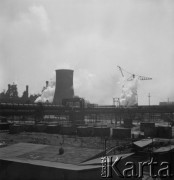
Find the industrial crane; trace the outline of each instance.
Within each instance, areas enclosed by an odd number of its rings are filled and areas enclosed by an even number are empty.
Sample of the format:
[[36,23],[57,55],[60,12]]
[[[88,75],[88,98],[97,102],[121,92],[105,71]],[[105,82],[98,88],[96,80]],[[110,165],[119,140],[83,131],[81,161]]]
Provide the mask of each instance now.
[[124,77],[124,73],[122,72],[125,72],[131,75],[127,80],[127,81],[131,81],[136,77],[138,77],[139,80],[152,80],[152,78],[143,76],[140,76],[129,72],[125,70],[119,66],[116,67],[118,67],[120,72],[121,72],[122,77]]

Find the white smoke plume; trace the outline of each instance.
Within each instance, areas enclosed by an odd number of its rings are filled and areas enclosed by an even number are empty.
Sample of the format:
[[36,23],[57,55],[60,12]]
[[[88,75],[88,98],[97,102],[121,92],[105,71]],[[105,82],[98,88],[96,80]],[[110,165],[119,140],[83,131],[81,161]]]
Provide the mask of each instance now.
[[125,79],[123,79],[122,84],[122,92],[120,98],[120,105],[123,106],[134,106],[138,105],[137,88],[138,90],[138,78],[134,78],[133,80],[129,81]]
[[[73,84],[74,92],[75,96],[78,96],[85,99],[92,103],[103,104],[101,105],[111,104],[112,102],[112,97],[114,97],[117,89],[117,87],[114,83],[118,81],[118,77],[115,76],[114,71],[112,71],[108,73],[106,72],[103,74],[96,72],[89,71],[85,69],[76,69],[70,66],[65,65],[67,64],[61,64],[58,69],[75,69],[74,72]],[[43,103],[47,102],[52,103],[53,101],[55,89],[56,80],[56,76],[55,71],[52,79],[49,83],[47,88],[45,88],[40,97],[37,98],[35,102],[43,102]]]
[[41,95],[41,96],[38,97],[35,101],[35,103],[41,102],[46,103],[47,102],[52,103],[53,101],[55,90],[55,79],[51,79],[49,82],[47,88],[46,86]]

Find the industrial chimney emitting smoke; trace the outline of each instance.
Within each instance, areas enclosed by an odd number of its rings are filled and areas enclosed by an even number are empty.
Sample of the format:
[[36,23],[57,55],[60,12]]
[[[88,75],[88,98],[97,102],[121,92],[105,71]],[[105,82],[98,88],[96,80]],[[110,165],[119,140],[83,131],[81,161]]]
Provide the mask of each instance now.
[[67,98],[72,98],[74,97],[73,80],[73,70],[63,69],[59,70],[56,70],[56,81],[55,92],[53,102],[55,104],[62,104],[62,99]]

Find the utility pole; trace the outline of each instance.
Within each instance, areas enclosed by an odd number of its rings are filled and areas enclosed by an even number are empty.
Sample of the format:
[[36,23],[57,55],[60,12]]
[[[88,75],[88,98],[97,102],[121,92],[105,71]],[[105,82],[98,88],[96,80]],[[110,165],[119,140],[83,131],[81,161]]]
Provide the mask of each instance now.
[[149,107],[150,105],[150,99],[151,97],[149,92],[148,96],[149,102]]

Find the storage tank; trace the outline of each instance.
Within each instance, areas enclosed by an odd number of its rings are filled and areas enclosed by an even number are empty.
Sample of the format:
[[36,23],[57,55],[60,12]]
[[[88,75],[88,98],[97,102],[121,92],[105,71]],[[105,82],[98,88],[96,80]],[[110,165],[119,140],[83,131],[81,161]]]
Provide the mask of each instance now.
[[59,69],[61,70],[56,70],[56,85],[54,97],[53,102],[55,104],[62,104],[62,99],[67,98],[72,98],[74,97],[73,80],[73,70],[67,69]]

